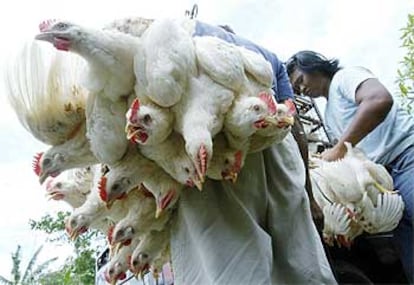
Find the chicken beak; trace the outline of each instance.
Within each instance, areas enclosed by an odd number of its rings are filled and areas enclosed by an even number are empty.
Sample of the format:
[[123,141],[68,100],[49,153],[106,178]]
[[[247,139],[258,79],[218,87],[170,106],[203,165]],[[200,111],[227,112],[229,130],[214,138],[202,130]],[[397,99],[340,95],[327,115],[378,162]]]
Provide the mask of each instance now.
[[54,36],[52,32],[44,32],[37,34],[35,37],[36,40],[46,41],[49,42],[53,42],[53,40]]
[[231,171],[227,177],[226,176],[226,180],[228,180],[232,182],[233,184],[236,183],[238,175],[238,173],[236,172]]
[[71,241],[75,241],[79,235],[78,231],[74,230],[70,233],[70,239]]
[[125,127],[126,137],[129,140],[134,137],[137,131],[134,131],[133,126],[129,123],[127,123]]
[[158,219],[161,215],[163,213],[163,209],[158,206],[157,207],[155,215],[155,218]]
[[198,179],[198,176],[197,178],[193,180],[194,185],[196,186],[199,191],[202,191],[203,182],[202,184],[201,180]]
[[292,116],[285,116],[280,120],[289,126],[293,126],[295,121],[294,117]]
[[49,177],[49,174],[46,172],[41,172],[39,175],[39,181],[41,185],[43,184],[45,180]]
[[264,118],[264,122],[269,124],[272,125],[277,125],[278,123],[277,119],[275,117],[271,116],[267,116]]
[[112,248],[113,254],[117,254],[119,251],[123,246],[123,244],[121,243],[116,243]]

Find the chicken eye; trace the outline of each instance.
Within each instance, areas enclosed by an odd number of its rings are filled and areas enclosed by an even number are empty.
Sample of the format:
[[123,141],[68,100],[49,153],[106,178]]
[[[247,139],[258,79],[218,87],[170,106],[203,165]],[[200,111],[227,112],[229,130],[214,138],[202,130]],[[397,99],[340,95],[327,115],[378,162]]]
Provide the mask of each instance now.
[[51,159],[47,158],[46,157],[43,161],[43,165],[46,167],[47,166],[51,163]]
[[229,164],[230,163],[229,159],[226,158],[224,162],[225,164]]
[[260,110],[260,106],[258,105],[254,105],[253,107],[254,111],[259,111]]
[[61,23],[57,23],[55,27],[60,30],[63,30],[67,28],[69,26],[65,23],[59,22]]
[[189,168],[187,167],[184,168],[184,169],[187,174],[191,173],[190,172]]
[[150,115],[148,114],[146,114],[143,118],[144,123],[147,124],[151,123],[152,119]]
[[111,188],[112,188],[113,193],[114,192],[117,192],[118,191],[120,187],[119,183],[114,183]]
[[56,188],[61,189],[62,188],[62,184],[63,183],[59,182],[55,185]]

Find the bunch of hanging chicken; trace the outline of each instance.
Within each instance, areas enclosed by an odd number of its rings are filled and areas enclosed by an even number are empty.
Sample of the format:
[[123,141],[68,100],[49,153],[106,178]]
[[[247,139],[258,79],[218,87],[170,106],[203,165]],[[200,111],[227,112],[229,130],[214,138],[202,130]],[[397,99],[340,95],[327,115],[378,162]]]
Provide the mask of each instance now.
[[[102,29],[93,29],[65,21],[47,20],[38,25],[40,32],[33,41],[27,44],[8,70],[6,82],[10,101],[22,125],[37,139],[51,147],[35,156],[33,167],[41,183],[46,182],[47,194],[53,199],[67,201],[74,209],[66,223],[66,229],[72,240],[92,227],[108,235],[111,251],[111,257],[106,274],[107,281],[113,283],[124,277],[127,270],[138,273],[150,270],[157,272],[162,264],[169,260],[169,232],[173,211],[182,191],[201,190],[206,178],[234,182],[248,153],[259,151],[284,138],[288,134],[293,123],[294,105],[290,102],[279,104],[275,101],[272,89],[273,73],[270,63],[257,53],[212,36],[193,36],[196,21],[189,19],[173,19],[153,20],[138,18],[115,21]],[[64,172],[69,175],[60,176]]]
[[404,203],[398,191],[394,191],[393,179],[384,166],[373,162],[367,158],[362,150],[346,142],[347,152],[343,159],[330,162],[322,160],[317,156],[310,157],[310,173],[314,198],[322,210],[324,218],[323,238],[326,243],[332,246],[335,244],[349,248],[355,238],[365,232],[371,234],[391,231],[396,228],[402,217],[404,207]]

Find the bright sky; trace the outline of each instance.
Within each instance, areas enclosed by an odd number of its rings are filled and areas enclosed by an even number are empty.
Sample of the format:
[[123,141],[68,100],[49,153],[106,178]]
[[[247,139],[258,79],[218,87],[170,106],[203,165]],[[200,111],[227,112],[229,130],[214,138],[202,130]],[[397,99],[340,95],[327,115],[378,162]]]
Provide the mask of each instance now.
[[[228,24],[240,35],[253,41],[274,52],[283,60],[299,50],[308,49],[320,52],[329,57],[338,57],[344,65],[362,65],[372,70],[391,91],[395,90],[394,81],[398,64],[404,53],[400,46],[400,30],[407,22],[407,13],[414,13],[414,2],[410,0],[339,0],[335,1],[329,0],[200,0],[196,2],[187,0],[149,0],[86,1],[82,0],[63,1],[41,0],[37,1],[13,0],[0,13],[0,33],[2,37],[2,44],[0,48],[0,76],[3,76],[5,61],[26,39],[32,38],[37,32],[38,23],[44,19],[55,18],[65,19],[73,22],[99,27],[113,19],[130,16],[140,16],[150,18],[183,16],[186,9],[190,9],[195,2],[199,7],[198,19],[213,24]],[[35,140],[20,124],[4,95],[2,82],[0,80],[0,134],[0,184],[3,194],[0,210],[0,275],[10,276],[11,266],[11,254],[19,243],[23,248],[23,257],[28,258],[43,241],[43,237],[29,230],[28,220],[38,218],[46,213],[52,213],[58,209],[66,210],[65,205],[51,201],[46,201],[43,188],[39,184],[31,168],[32,158],[36,152],[46,150],[45,146]],[[64,256],[68,250],[46,247],[41,258],[52,257],[58,254]]]

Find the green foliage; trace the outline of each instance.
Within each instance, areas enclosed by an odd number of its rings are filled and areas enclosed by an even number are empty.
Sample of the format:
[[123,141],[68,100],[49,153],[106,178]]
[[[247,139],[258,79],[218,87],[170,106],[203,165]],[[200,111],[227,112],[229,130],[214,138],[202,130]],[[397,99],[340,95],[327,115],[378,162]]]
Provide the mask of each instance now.
[[48,241],[59,244],[69,244],[73,246],[74,252],[74,256],[71,256],[66,259],[64,265],[56,271],[43,275],[39,280],[39,284],[56,284],[69,285],[94,284],[95,268],[95,256],[97,255],[98,251],[93,244],[100,239],[102,239],[102,235],[96,231],[89,231],[79,236],[74,242],[69,239],[65,231],[65,219],[71,214],[68,212],[63,212],[59,211],[56,216],[46,215],[42,217],[37,221],[31,219],[29,223],[32,230],[39,230],[49,234]]
[[0,284],[15,285],[30,285],[39,284],[42,277],[44,275],[50,264],[56,261],[57,257],[48,260],[38,265],[37,264],[37,258],[43,246],[39,247],[30,259],[24,272],[21,272],[20,267],[22,261],[21,252],[21,247],[22,246],[18,245],[16,251],[12,255],[12,259],[13,265],[11,273],[12,277],[12,280],[9,280],[3,276],[0,276]]
[[401,34],[402,46],[406,51],[406,54],[400,63],[400,67],[397,71],[397,83],[399,87],[399,92],[403,103],[410,113],[414,108],[414,14],[409,14],[406,26],[401,29],[402,35]]

